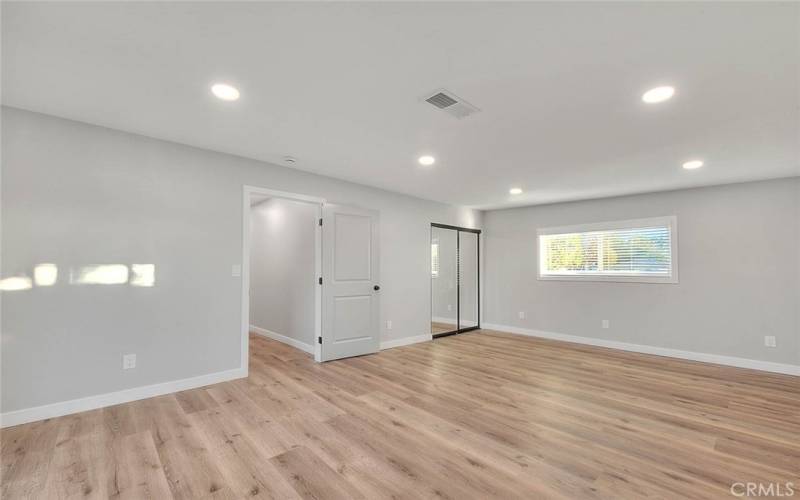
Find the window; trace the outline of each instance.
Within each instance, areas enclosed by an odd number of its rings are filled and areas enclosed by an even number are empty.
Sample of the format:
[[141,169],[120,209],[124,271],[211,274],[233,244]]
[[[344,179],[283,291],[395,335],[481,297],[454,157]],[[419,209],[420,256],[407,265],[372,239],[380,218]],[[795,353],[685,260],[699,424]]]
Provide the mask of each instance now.
[[431,274],[432,278],[438,277],[439,271],[439,246],[438,242],[431,243]]
[[677,222],[674,216],[543,229],[538,230],[539,266],[539,279],[550,280],[602,281],[622,281],[664,283],[677,283]]

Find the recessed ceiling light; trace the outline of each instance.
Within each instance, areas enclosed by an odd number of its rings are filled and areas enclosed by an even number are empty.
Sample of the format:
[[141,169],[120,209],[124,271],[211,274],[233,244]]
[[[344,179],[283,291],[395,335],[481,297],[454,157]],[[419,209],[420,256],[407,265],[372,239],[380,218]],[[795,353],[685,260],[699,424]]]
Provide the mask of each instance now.
[[293,164],[297,162],[296,158],[290,156],[286,156],[285,158],[284,156],[284,162],[291,164]]
[[674,87],[668,86],[661,86],[649,90],[643,94],[642,99],[645,103],[659,103],[670,99],[674,95],[675,91]]
[[215,83],[211,88],[213,94],[217,97],[222,100],[229,101],[234,101],[239,99],[240,95],[239,91],[234,87],[230,85],[222,83]]
[[518,188],[514,187],[516,188],[512,188],[509,190],[509,194],[513,195],[517,195],[522,194],[523,190],[520,188]]
[[703,161],[699,160],[691,160],[684,163],[683,163],[682,167],[685,169],[690,170],[699,168],[703,166]]
[[434,164],[436,160],[433,156],[425,155],[418,158],[418,162],[422,165],[425,166],[429,166]]

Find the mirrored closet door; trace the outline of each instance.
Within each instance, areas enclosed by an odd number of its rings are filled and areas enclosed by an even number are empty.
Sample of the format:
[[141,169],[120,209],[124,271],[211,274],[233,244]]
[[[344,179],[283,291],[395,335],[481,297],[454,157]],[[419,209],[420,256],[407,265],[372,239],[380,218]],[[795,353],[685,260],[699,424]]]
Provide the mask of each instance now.
[[437,224],[431,224],[431,332],[434,337],[450,335],[479,328],[480,323],[479,300],[479,246],[480,230]]

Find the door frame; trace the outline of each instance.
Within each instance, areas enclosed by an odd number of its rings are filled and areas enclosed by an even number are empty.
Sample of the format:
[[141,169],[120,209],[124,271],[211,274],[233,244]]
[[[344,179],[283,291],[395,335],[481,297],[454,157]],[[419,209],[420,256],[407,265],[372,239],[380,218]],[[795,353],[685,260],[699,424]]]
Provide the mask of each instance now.
[[[435,227],[443,229],[455,230],[457,238],[456,240],[457,270],[456,274],[457,284],[456,302],[457,307],[456,330],[448,332],[432,335],[433,339],[441,338],[466,332],[481,329],[481,289],[480,270],[481,266],[480,251],[480,243],[481,229],[470,228],[438,223],[430,223],[431,228]],[[467,232],[476,234],[477,240],[476,270],[477,276],[477,325],[465,328],[461,328],[460,304],[461,299],[460,266],[460,232]],[[431,318],[433,311],[433,301],[432,284],[431,287]],[[430,271],[430,263],[428,268]]]
[[[250,301],[249,297],[250,279],[250,226],[251,212],[250,201],[251,195],[265,195],[275,198],[279,198],[310,203],[317,206],[318,219],[322,219],[322,207],[327,202],[324,198],[248,185],[243,185],[242,206],[242,250],[241,273],[241,365],[245,377],[249,374]],[[315,286],[315,293],[314,321],[315,329],[313,341],[315,361],[319,362],[321,358],[321,350],[317,339],[321,336],[322,322],[322,286]],[[315,276],[322,276],[322,239],[321,228],[320,224],[315,224]]]

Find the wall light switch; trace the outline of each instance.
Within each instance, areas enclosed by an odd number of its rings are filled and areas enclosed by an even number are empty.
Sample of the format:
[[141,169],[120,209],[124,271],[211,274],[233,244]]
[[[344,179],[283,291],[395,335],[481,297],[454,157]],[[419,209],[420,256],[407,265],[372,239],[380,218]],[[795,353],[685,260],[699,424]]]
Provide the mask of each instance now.
[[239,264],[234,264],[233,266],[232,264],[232,269],[231,273],[232,277],[240,277],[242,273],[242,266]]
[[765,336],[764,339],[764,345],[767,347],[776,347],[776,337],[774,336]]
[[136,354],[124,354],[123,357],[123,367],[122,365],[123,370],[125,370],[132,369],[136,367]]
[[606,319],[602,320],[602,328],[604,329],[608,329],[610,326],[610,321]]

